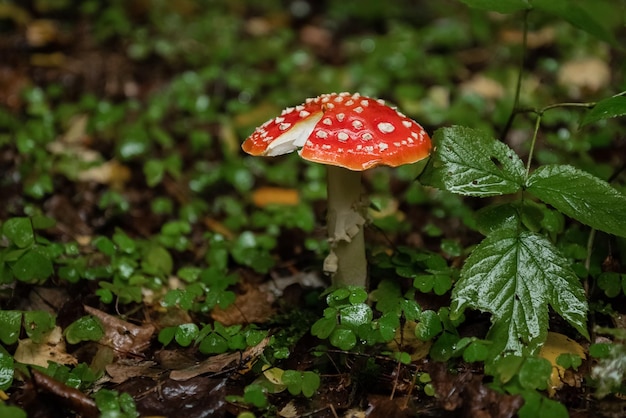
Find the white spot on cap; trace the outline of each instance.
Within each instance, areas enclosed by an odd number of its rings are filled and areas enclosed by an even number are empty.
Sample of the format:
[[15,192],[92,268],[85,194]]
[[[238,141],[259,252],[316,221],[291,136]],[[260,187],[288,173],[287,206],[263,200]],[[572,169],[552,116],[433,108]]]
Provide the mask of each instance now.
[[343,97],[341,96],[339,96],[334,99],[334,100],[336,103],[340,103],[343,102]]
[[411,131],[411,136],[412,136],[417,139],[419,136],[419,134],[417,132],[413,131],[412,133]]
[[290,113],[294,111],[294,107],[287,107],[289,108],[285,108],[281,113],[281,115],[285,115]]
[[353,120],[352,125],[355,129],[359,129],[363,128],[363,123],[359,120]]
[[322,103],[326,103],[330,101],[330,97],[328,95],[324,95],[322,98]]
[[289,123],[281,123],[279,126],[279,130],[283,131],[289,129],[289,127],[292,125]]
[[414,141],[410,136],[409,138],[408,136],[407,141],[409,144],[413,144],[414,142]]
[[367,132],[366,132],[362,135],[362,139],[368,141],[373,139],[373,135],[371,133]]
[[310,115],[310,112],[309,112],[305,110],[301,110],[299,113],[299,116],[302,118],[304,118]]
[[385,105],[385,101],[381,99],[377,99],[376,102],[382,105]]
[[364,109],[362,108],[364,107],[359,107],[361,106],[357,107],[353,110],[357,113],[362,113]]
[[279,124],[277,123],[281,123],[286,119],[283,117],[276,117],[275,120],[276,123]]
[[386,143],[382,143],[382,142],[378,144],[379,149],[381,152],[384,151],[388,148],[388,144]]
[[360,101],[360,104],[365,107],[369,106],[369,104],[368,100],[363,99],[363,100]]
[[344,149],[342,148],[338,148],[337,151],[339,153],[343,153]]
[[332,125],[332,120],[329,118],[324,118],[322,122],[323,124],[328,125]]
[[347,133],[343,132],[339,132],[337,136],[338,140],[343,141],[347,141],[349,139],[349,135]]
[[299,112],[303,110],[304,108],[304,106],[300,105],[299,105],[295,107],[295,110]]
[[366,152],[371,153],[374,151],[374,147],[372,146],[366,146],[365,148]]
[[381,122],[379,123],[378,123],[377,127],[381,132],[386,133],[390,133],[394,131],[395,130],[395,126],[392,124],[388,122]]
[[315,135],[316,135],[317,139],[318,138],[324,139],[328,137],[328,133],[327,132],[322,130],[318,130]]
[[354,101],[352,100],[348,100],[345,104],[346,106],[350,106],[354,105]]
[[339,122],[343,122],[344,118],[345,118],[345,114],[344,113],[340,113],[336,115],[337,119]]
[[397,147],[400,147],[401,145],[401,143],[399,142],[394,142],[393,145]]
[[356,146],[356,150],[358,151],[361,151],[363,147],[361,144],[359,144]]
[[332,147],[331,146],[327,144],[323,144],[322,147],[323,150],[330,150]]
[[406,128],[411,128],[412,126],[412,125],[411,121],[407,120],[403,120],[402,123]]
[[329,109],[331,109],[335,107],[336,106],[332,103],[326,103],[326,107]]

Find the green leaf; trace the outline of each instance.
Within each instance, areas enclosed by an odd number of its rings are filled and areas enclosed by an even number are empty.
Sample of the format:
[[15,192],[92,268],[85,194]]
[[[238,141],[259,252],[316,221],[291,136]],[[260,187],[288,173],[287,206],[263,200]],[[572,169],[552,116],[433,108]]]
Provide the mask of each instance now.
[[12,267],[12,272],[18,280],[26,282],[34,282],[47,279],[53,272],[53,266],[50,260],[39,247],[34,247],[28,251],[21,257],[15,263]]
[[144,164],[143,169],[146,180],[149,187],[153,187],[160,183],[162,179],[165,172],[165,167],[163,162],[159,160],[149,160]]
[[337,325],[335,318],[321,318],[314,323],[311,329],[311,334],[321,339],[325,339],[329,337],[336,327]]
[[[0,345],[0,390],[4,390],[8,389],[11,385],[13,380],[14,372],[14,361],[12,356]],[[11,416],[10,414],[5,416]]]
[[514,229],[502,229],[493,232],[475,249],[466,261],[452,295],[452,316],[459,315],[467,306],[492,313],[492,327],[488,336],[498,350],[520,354],[527,346],[531,352],[536,351],[547,335],[549,305],[583,335],[587,337],[586,322],[587,305],[583,288],[568,262],[546,238],[538,234],[526,231],[520,232]]
[[492,11],[506,14],[516,12],[522,10],[529,9],[530,7],[528,0],[459,0],[462,2],[473,8],[489,11]]
[[303,371],[302,374],[302,394],[308,398],[312,397],[320,386],[320,377],[317,373],[310,371]]
[[481,131],[459,126],[438,129],[434,134],[433,141],[435,150],[428,165],[420,178],[421,183],[459,194],[482,197],[514,193],[520,189],[524,182],[525,170],[522,162],[512,149]]
[[90,315],[79,318],[67,327],[64,332],[67,342],[71,344],[76,344],[82,341],[99,341],[104,335],[104,330],[99,320]]
[[422,312],[420,318],[420,322],[416,326],[415,330],[415,334],[417,338],[423,341],[429,341],[437,335],[442,332],[443,328],[441,321],[437,313],[431,310],[426,310]]
[[13,310],[0,310],[0,340],[3,344],[7,345],[11,345],[17,342],[19,335],[21,327],[22,317],[22,312]]
[[267,405],[266,390],[261,385],[252,383],[244,388],[244,401],[253,405],[258,408],[262,408]]
[[330,336],[330,343],[334,346],[346,351],[352,349],[356,345],[357,339],[355,334],[353,330],[341,327],[337,327]]
[[577,3],[570,0],[532,0],[533,8],[558,17],[565,20],[572,25],[594,36],[599,39],[614,45],[618,45],[612,34],[606,28],[606,26],[594,19],[594,17],[588,14],[586,10],[579,6]]
[[367,305],[363,303],[359,303],[358,305],[354,305],[345,307],[340,309],[341,319],[341,323],[344,325],[355,328],[363,324],[371,323],[373,316],[371,308]]
[[527,190],[542,200],[551,205],[566,215],[596,229],[626,238],[626,196],[617,191],[606,182],[586,172],[567,165],[547,165],[539,168],[531,174],[527,181]]
[[2,231],[5,236],[19,248],[25,248],[34,244],[34,233],[30,219],[25,217],[15,217],[7,220],[2,226]]
[[538,357],[531,357],[526,358],[519,371],[518,376],[519,382],[522,387],[526,389],[535,389],[544,390],[547,388],[549,379],[552,372],[552,365],[548,360]]
[[193,323],[188,323],[186,324],[182,324],[178,326],[175,332],[175,339],[178,344],[183,347],[188,347],[199,334],[199,329],[197,325]]
[[55,316],[54,316],[47,312],[41,311],[27,311],[23,313],[24,323],[24,328],[28,336],[36,343],[42,343],[45,335],[51,331],[55,326]]
[[580,125],[583,126],[602,120],[626,115],[626,96],[614,96],[597,102],[593,108],[586,113]]

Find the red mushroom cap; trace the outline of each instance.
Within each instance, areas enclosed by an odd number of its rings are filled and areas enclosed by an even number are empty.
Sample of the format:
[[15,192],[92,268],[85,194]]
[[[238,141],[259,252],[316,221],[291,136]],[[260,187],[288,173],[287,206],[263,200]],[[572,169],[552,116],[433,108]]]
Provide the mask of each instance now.
[[429,136],[421,126],[395,109],[384,104],[384,101],[345,92],[326,94],[307,100],[304,104],[284,110],[280,116],[270,120],[258,128],[253,133],[242,145],[243,150],[253,155],[275,156],[298,150],[302,158],[315,162],[343,167],[355,171],[360,171],[380,165],[396,166],[413,163],[427,157],[431,149],[431,142]]

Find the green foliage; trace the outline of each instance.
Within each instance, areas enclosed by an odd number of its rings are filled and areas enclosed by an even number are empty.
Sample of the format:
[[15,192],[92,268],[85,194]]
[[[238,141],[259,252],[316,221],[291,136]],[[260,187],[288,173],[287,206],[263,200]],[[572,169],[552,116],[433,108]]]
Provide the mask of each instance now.
[[[479,217],[478,225],[487,236],[466,261],[453,292],[452,312],[454,317],[468,307],[491,312],[493,325],[489,335],[500,351],[508,351],[520,354],[526,349],[535,352],[545,339],[548,325],[548,305],[552,307],[582,334],[587,336],[586,325],[587,302],[582,287],[569,262],[552,243],[541,234],[534,232],[542,229],[554,233],[561,229],[558,216],[544,216],[550,213],[541,206],[528,205],[523,203],[502,206],[497,210],[484,210]],[[626,197],[600,179],[570,166],[542,166],[529,175],[525,173],[522,163],[513,151],[504,144],[470,128],[453,127],[438,130],[433,139],[437,147],[432,160],[422,178],[423,182],[457,193],[480,197],[512,193],[523,190],[536,196],[565,214],[593,227],[613,234],[624,235],[622,218],[626,217]]]
[[68,326],[63,332],[68,343],[72,344],[76,344],[82,341],[99,341],[104,335],[104,330],[99,320],[93,316],[89,315],[80,318]]
[[200,352],[204,354],[218,354],[230,351],[242,350],[257,345],[267,336],[267,332],[258,329],[252,325],[245,327],[237,325],[227,327],[216,321],[215,323],[206,325],[201,329],[195,324],[191,323],[183,324],[176,326],[163,328],[159,333],[158,339],[160,343],[166,346],[175,340],[181,347],[187,347],[193,343],[197,345]]
[[23,217],[16,217],[6,220],[2,225],[2,233],[9,243],[8,247],[0,247],[0,283],[10,283],[15,279],[28,283],[41,283],[53,274],[52,258],[56,250],[54,246],[36,235],[35,230],[47,228],[54,225],[54,220],[41,216],[31,218]]
[[100,417],[105,418],[132,418],[139,417],[133,398],[127,393],[119,393],[116,391],[105,389],[100,389],[94,395],[97,408],[101,413]]
[[287,386],[287,389],[291,395],[297,395],[301,394],[307,397],[312,397],[320,386],[320,376],[316,373],[311,371],[307,371],[285,370],[282,376],[282,383]]

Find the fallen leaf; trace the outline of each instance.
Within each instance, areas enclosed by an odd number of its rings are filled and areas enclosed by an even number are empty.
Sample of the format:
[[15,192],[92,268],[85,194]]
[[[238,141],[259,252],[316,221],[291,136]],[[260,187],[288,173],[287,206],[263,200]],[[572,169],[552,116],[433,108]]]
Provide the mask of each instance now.
[[274,296],[269,292],[255,285],[247,283],[242,283],[242,293],[237,294],[236,298],[234,303],[225,309],[215,307],[211,313],[212,318],[226,326],[249,323],[262,323],[267,321],[274,315],[275,311],[273,306]]
[[114,363],[107,365],[105,369],[111,379],[111,382],[119,384],[133,377],[142,376],[148,377],[156,379],[163,373],[163,370],[155,368],[156,363],[152,361],[146,361],[134,359],[121,359]]
[[546,341],[540,350],[539,355],[552,363],[552,371],[550,379],[550,385],[548,392],[550,396],[554,396],[557,390],[561,389],[565,383],[570,386],[579,387],[582,382],[576,379],[574,375],[570,374],[566,374],[566,370],[562,366],[558,365],[556,361],[559,355],[564,354],[575,354],[583,359],[587,358],[585,352],[582,346],[575,341],[562,334],[553,332],[549,332]]
[[41,47],[54,41],[58,38],[59,32],[57,23],[48,19],[37,19],[28,23],[26,29],[26,39],[29,45],[33,47]]
[[66,348],[65,341],[63,337],[61,327],[56,326],[48,335],[45,341],[41,343],[36,343],[29,338],[18,341],[18,346],[14,354],[14,359],[21,363],[35,365],[43,367],[48,367],[48,361],[55,362],[61,364],[76,365],[78,362],[76,358],[66,352]]
[[131,172],[128,167],[114,160],[110,160],[99,165],[80,172],[78,176],[78,179],[85,182],[92,181],[97,183],[110,185],[113,189],[122,189],[124,185],[131,177]]
[[[547,26],[535,31],[531,31],[527,32],[527,47],[530,49],[534,49],[550,45],[554,43],[556,36],[556,32],[555,27]],[[500,38],[504,43],[515,44],[521,44],[523,40],[523,31],[515,29],[506,29],[500,32]]]
[[155,331],[155,327],[150,324],[139,326],[135,325],[99,310],[85,305],[85,311],[99,319],[101,321],[105,331],[105,336],[98,342],[112,348],[119,354],[123,355],[128,353],[137,355],[140,354],[149,347],[151,338]]
[[267,337],[255,346],[250,347],[243,352],[224,353],[212,356],[197,364],[180,370],[172,370],[169,375],[170,379],[177,381],[183,381],[205,374],[214,374],[226,371],[237,371],[245,373],[256,361],[261,355],[271,339]]
[[559,84],[567,89],[570,97],[577,98],[581,97],[585,92],[594,93],[609,84],[611,76],[609,65],[602,59],[595,57],[588,57],[565,62],[559,69],[557,78]]
[[461,92],[467,94],[475,94],[487,100],[496,100],[502,98],[505,94],[505,88],[498,82],[488,77],[479,74],[464,82],[460,86]]
[[299,203],[299,194],[296,189],[292,189],[272,187],[262,187],[255,190],[252,195],[252,199],[255,206],[260,207],[264,207],[272,204],[294,206]]

